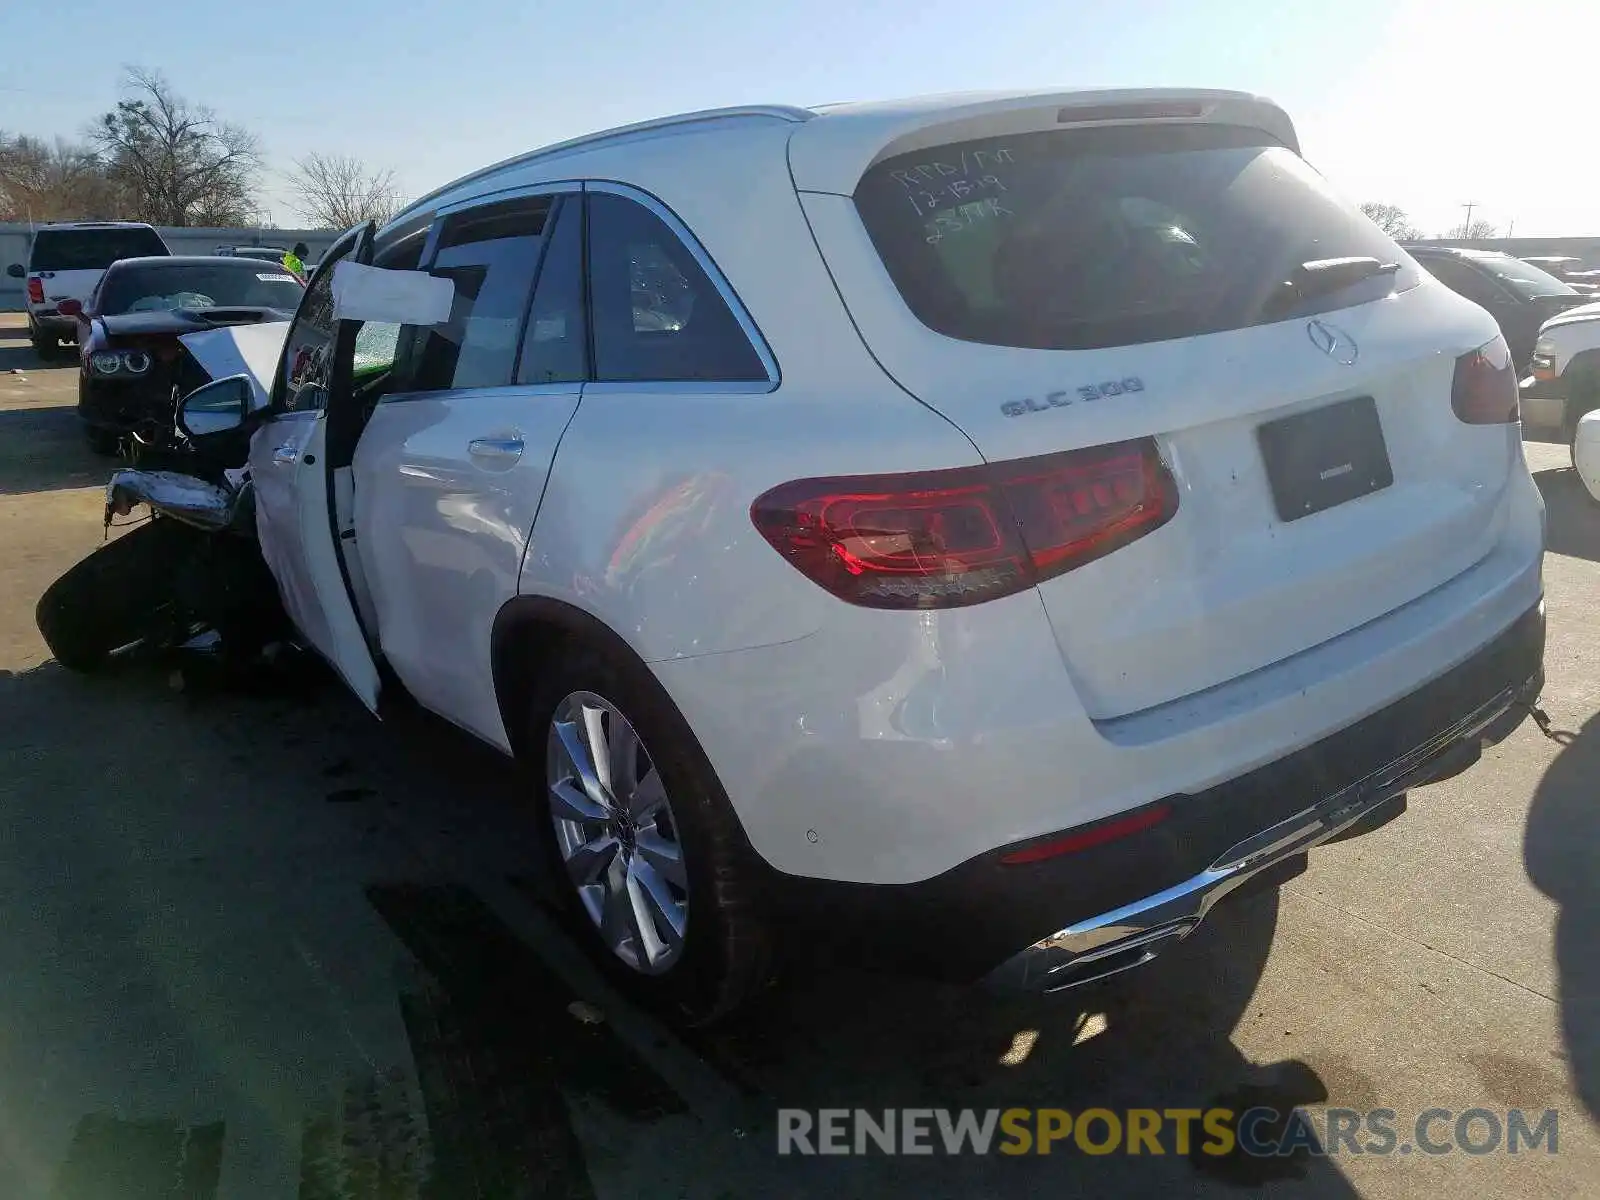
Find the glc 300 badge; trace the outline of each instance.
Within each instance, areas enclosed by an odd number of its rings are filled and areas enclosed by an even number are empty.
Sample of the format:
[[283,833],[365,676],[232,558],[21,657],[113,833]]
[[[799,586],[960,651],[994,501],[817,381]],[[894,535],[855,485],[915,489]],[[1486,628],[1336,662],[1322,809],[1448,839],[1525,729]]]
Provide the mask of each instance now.
[[1005,402],[1000,407],[1003,414],[1008,417],[1015,417],[1056,408],[1070,407],[1076,404],[1145,390],[1145,385],[1139,377],[1130,376],[1119,380],[1114,380],[1046,393],[1042,398],[1031,397]]

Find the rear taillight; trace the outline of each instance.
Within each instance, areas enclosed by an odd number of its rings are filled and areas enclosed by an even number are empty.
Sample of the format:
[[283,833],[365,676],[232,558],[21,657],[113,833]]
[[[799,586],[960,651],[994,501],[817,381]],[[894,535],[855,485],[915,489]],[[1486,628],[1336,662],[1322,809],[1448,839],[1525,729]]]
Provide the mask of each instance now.
[[1118,549],[1166,523],[1177,510],[1179,493],[1152,440],[1145,439],[991,465],[907,474],[807,479],[780,485],[755,500],[750,515],[760,533],[803,574],[839,598],[861,606],[890,609],[946,608],[974,604],[1017,592]]
[[1507,345],[1503,338],[1498,337],[1477,350],[1461,356],[1456,360],[1452,390],[1452,407],[1459,420],[1471,424],[1492,424],[1511,423],[1519,420],[1519,402],[1518,383]]
[[41,279],[37,277],[30,277],[27,281],[27,293],[29,302],[35,304],[42,304],[45,299],[44,287]]

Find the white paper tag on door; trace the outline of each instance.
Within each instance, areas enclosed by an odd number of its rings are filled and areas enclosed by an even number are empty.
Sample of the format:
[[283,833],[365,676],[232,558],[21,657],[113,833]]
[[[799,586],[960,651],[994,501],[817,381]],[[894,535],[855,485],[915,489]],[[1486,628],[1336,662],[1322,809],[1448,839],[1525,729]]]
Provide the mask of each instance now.
[[341,260],[335,264],[332,283],[336,319],[385,322],[415,326],[432,326],[449,321],[454,298],[454,283],[451,279],[435,277],[421,272],[388,270]]

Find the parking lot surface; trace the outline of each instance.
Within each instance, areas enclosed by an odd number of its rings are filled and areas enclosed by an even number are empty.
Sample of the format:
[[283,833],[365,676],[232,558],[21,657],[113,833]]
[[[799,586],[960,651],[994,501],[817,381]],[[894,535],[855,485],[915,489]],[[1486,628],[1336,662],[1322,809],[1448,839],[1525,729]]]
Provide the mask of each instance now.
[[[578,956],[543,907],[525,822],[527,786],[504,760],[420,715],[378,723],[332,684],[224,693],[147,668],[82,679],[52,663],[32,621],[41,590],[101,540],[101,485],[112,463],[89,454],[75,425],[74,365],[36,362],[17,316],[0,316],[0,1181],[4,1200],[485,1198],[505,1196],[910,1197],[1206,1194],[1596,1196],[1600,1188],[1600,510],[1580,494],[1562,447],[1529,441],[1529,457],[1549,506],[1547,709],[1556,739],[1527,724],[1465,776],[1414,793],[1406,816],[1371,835],[1314,852],[1310,871],[1283,888],[1225,904],[1207,927],[1150,967],[1094,988],[1026,1002],[854,972],[793,977],[730,1027],[685,1037],[620,1003]],[[778,1157],[779,1108],[1243,1108],[1255,1103],[1395,1111],[1403,1133],[1424,1109],[1558,1110],[1557,1152],[1310,1156],[1089,1155],[1063,1142],[1051,1155]]]

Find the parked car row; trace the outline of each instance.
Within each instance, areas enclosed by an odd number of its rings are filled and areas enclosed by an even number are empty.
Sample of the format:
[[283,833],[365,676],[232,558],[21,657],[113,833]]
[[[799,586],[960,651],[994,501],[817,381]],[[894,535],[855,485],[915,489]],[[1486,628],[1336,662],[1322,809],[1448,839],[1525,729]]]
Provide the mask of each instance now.
[[289,251],[289,247],[279,247],[253,245],[249,246],[218,246],[214,252],[217,256],[249,258],[264,261],[281,263]]
[[1518,372],[1521,420],[1528,426],[1557,432],[1572,448],[1576,467],[1579,424],[1588,413],[1600,410],[1600,303],[1581,280],[1600,273],[1578,271],[1582,260],[1563,256],[1538,256],[1522,260],[1500,252],[1431,244],[1407,243],[1406,250],[1440,282],[1483,308],[1494,318],[1511,351]]
[[1588,269],[1584,261],[1574,256],[1522,256],[1522,261],[1539,268],[1561,280],[1583,295],[1593,295],[1600,291],[1600,271]]
[[1524,369],[1530,360],[1542,323],[1561,312],[1592,302],[1571,285],[1530,263],[1500,252],[1436,245],[1410,244],[1405,248],[1426,270],[1452,290],[1484,308],[1493,317],[1506,340],[1518,369]]
[[76,222],[44,226],[34,233],[27,264],[11,264],[9,275],[26,280],[29,337],[40,357],[55,357],[63,340],[74,345],[79,359],[78,410],[89,446],[98,453],[115,454],[135,434],[151,445],[164,445],[174,434],[175,402],[179,395],[208,378],[185,354],[179,340],[181,334],[232,324],[288,320],[299,304],[304,284],[281,265],[281,253],[266,247],[232,247],[211,256],[174,256],[152,226],[128,222]]
[[[1521,721],[1543,684],[1542,503],[1522,457],[1515,366],[1533,352],[1538,325],[1517,326],[1521,359],[1486,311],[1440,284],[1302,162],[1292,121],[1273,103],[1237,92],[1169,90],[1072,92],[689,114],[578,139],[484,168],[335,243],[288,321],[185,334],[214,376],[256,362],[188,394],[179,417],[194,446],[234,446],[248,468],[257,539],[292,623],[370,708],[397,690],[524,763],[538,787],[527,799],[576,934],[628,989],[692,1022],[722,1015],[764,983],[773,954],[807,945],[935,975],[1048,993],[1137,966],[1189,934],[1230,890],[1276,884],[1305,868],[1308,850],[1399,817],[1409,788],[1463,771]],[[85,662],[105,632],[60,587],[41,601],[40,624]],[[1561,293],[1500,264],[1493,282],[1530,304]],[[113,275],[86,320],[107,348],[122,331],[108,307]],[[206,493],[231,515],[231,486]]]

